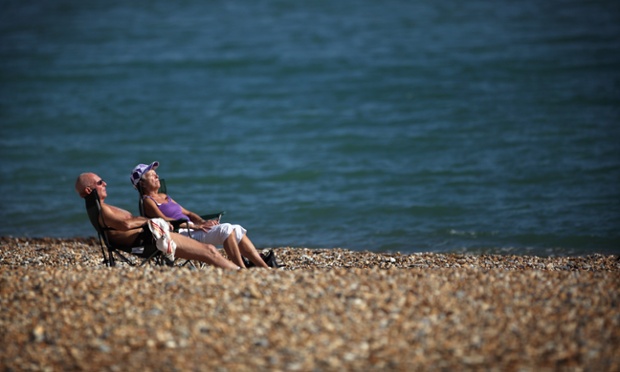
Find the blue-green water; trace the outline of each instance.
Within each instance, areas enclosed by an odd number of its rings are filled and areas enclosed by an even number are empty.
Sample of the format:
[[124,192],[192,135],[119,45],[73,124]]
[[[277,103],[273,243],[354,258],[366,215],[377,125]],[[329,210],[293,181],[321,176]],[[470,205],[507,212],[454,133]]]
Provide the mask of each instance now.
[[225,208],[227,221],[244,225],[257,246],[343,247],[371,251],[554,254],[620,253],[620,1],[501,2],[481,1],[247,1],[73,1],[29,2],[0,0],[0,236],[93,236],[82,202],[72,189],[76,176],[83,171],[95,171],[108,182],[109,202],[137,213],[137,194],[129,184],[129,174],[135,163],[161,161],[159,174],[167,179],[170,194],[187,207],[201,213]]

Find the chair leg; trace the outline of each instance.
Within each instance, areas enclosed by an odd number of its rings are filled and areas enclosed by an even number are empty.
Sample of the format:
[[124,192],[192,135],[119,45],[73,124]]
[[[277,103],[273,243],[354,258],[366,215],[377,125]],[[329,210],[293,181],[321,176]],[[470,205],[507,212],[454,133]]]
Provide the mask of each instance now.
[[198,266],[197,266],[195,262],[191,260],[187,260],[182,264],[179,266],[183,267],[187,267],[191,270],[199,270],[203,268],[204,267],[203,264],[205,263],[200,262]]
[[147,262],[154,258],[157,264],[161,265],[162,263],[163,262],[159,260],[162,260],[163,255],[159,256],[158,255],[159,251],[154,251],[150,256],[144,259],[140,265],[141,266],[145,265]]
[[108,266],[111,267],[115,267],[116,265],[115,259],[114,257],[113,250],[109,249],[108,256],[109,256],[108,261]]

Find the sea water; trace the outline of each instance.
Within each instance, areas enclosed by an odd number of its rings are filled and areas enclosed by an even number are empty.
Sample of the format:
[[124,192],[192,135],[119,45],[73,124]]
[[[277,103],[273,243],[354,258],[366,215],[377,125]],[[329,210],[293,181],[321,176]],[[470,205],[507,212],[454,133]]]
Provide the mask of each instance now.
[[46,2],[0,1],[0,236],[59,237],[94,236],[82,202],[73,189],[78,174],[92,170],[108,182],[108,202],[137,213],[137,194],[128,180],[135,164],[160,161],[159,175],[167,180],[169,194],[188,209],[201,213],[225,210],[224,222],[241,223],[257,246],[334,247],[376,251],[569,255],[620,252],[620,2],[612,1],[519,2],[366,0],[312,1],[60,1]]

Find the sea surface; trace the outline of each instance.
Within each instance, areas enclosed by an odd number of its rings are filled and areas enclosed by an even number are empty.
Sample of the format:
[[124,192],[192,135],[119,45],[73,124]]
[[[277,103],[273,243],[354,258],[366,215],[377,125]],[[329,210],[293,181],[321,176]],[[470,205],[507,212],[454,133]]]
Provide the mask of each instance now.
[[257,246],[336,247],[383,252],[449,252],[552,255],[620,254],[620,1],[557,1],[357,0],[117,1],[0,1],[0,236],[93,237],[82,201],[73,190],[78,174],[92,170],[108,182],[108,202],[137,213],[137,195],[128,178],[135,164],[160,161],[159,175],[167,180],[169,195],[198,214],[226,209],[225,222],[241,223]]

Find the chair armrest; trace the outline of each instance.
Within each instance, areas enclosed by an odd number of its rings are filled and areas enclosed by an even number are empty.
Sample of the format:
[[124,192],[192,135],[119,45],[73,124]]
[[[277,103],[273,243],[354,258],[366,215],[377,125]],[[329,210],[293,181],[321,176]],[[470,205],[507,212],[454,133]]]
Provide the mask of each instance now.
[[219,220],[221,217],[221,216],[225,214],[225,211],[220,211],[220,212],[209,214],[199,216],[204,220],[211,220],[215,219]]
[[170,221],[170,222],[174,228],[174,230],[178,230],[182,224],[187,222],[187,220],[185,219],[176,219],[178,220]]

